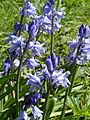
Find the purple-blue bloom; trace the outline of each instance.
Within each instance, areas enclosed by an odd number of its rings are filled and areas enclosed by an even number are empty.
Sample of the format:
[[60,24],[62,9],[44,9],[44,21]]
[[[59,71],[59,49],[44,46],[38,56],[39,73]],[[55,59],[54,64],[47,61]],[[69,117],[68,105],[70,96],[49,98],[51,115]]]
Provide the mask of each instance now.
[[13,69],[17,69],[15,68],[19,67],[20,61],[17,59],[15,59],[12,64],[11,68]]
[[82,24],[79,29],[79,31],[78,36],[86,38],[88,38],[89,35],[90,37],[90,27],[83,24]]
[[81,47],[81,53],[78,57],[77,62],[79,64],[86,63],[89,59],[90,61],[90,38],[86,39],[84,39]]
[[19,57],[19,52],[20,51],[16,50],[10,53],[10,55],[11,61],[15,61],[13,60],[17,59],[18,55]]
[[29,47],[32,52],[32,56],[36,56],[36,55],[40,57],[41,57],[41,54],[45,53],[45,51],[43,47],[44,44],[40,44],[40,42],[36,41],[35,41],[33,45]]
[[52,5],[54,5],[54,0],[49,0]]
[[20,49],[20,53],[21,52],[21,48],[25,47],[25,42],[24,44],[22,36],[18,37],[17,37],[13,35],[11,37],[12,41],[10,43],[12,46],[9,51],[10,51],[10,53],[14,52],[15,50]]
[[28,68],[26,69],[34,69],[35,67],[40,65],[38,60],[33,58],[32,58],[25,60],[25,61],[24,65]]
[[10,59],[8,57],[6,60],[5,58],[3,69],[4,67],[4,75],[7,75],[10,69]]
[[31,98],[32,104],[33,104],[37,103],[40,98],[41,100],[42,95],[38,92],[36,92]]
[[49,57],[47,58],[46,63],[48,71],[51,73],[55,70],[56,70],[56,68],[59,64],[60,60],[60,56],[56,57],[55,53],[54,53]]
[[75,39],[72,41],[67,43],[71,44],[70,45],[71,52],[69,53],[70,57],[69,55],[68,59],[69,63],[70,61],[74,62],[76,59],[76,63],[79,64],[81,64],[86,63],[89,59],[90,61],[90,46],[89,48],[90,44],[90,39],[88,38],[90,35],[90,28],[89,27],[82,24],[79,29],[79,34],[77,35],[81,37],[79,39]]
[[50,74],[51,73],[54,71],[54,70],[52,62],[50,58],[49,57],[46,61],[47,68]]
[[61,85],[64,87],[68,87],[70,84],[70,82],[67,77],[70,75],[70,72],[68,71],[64,73],[63,72],[62,68],[60,71],[57,71],[57,70],[53,72],[52,77],[52,81],[53,79],[52,84],[53,86],[54,84],[57,88]]
[[50,74],[48,70],[46,65],[45,65],[41,72],[42,74],[40,77],[41,80],[49,80],[50,78]]
[[37,116],[38,118],[42,117],[42,113],[43,113],[40,109],[33,105],[30,107],[32,108],[32,112],[34,120],[36,120]]
[[19,28],[20,30],[20,25],[17,21],[14,25],[14,30],[13,34],[16,35],[17,35]]
[[[17,22],[14,24],[14,30],[13,35],[15,35],[15,37],[20,29],[20,24],[21,23]],[[22,31],[28,31],[28,25],[24,23],[25,24],[22,24],[21,32]]]
[[29,108],[32,104],[33,105],[37,103],[39,99],[41,99],[42,96],[38,90],[35,94],[31,94],[33,93],[31,91],[30,94],[26,95],[25,94],[24,101],[25,108]]
[[37,35],[38,29],[38,23],[37,19],[33,19],[32,21],[28,26],[28,32],[29,34],[31,39],[35,37]]
[[25,15],[29,17],[29,18],[35,16],[36,14],[36,7],[34,7],[34,5],[28,1],[26,0],[24,0],[24,3],[25,7],[24,8],[20,7],[20,13],[21,15]]
[[[60,27],[61,28],[60,22],[62,17],[63,19],[64,15],[65,14],[62,9],[60,11],[56,11],[55,8],[52,7],[52,5],[49,2],[46,3],[44,7],[44,17],[40,24],[44,25],[42,27],[44,31],[48,31],[49,34],[51,34],[51,26],[52,26],[52,16],[54,17],[54,32],[59,30]],[[53,14],[53,15],[52,15]],[[48,22],[47,22],[48,21]]]
[[41,85],[41,81],[39,77],[38,76],[37,77],[35,73],[35,75],[29,74],[27,74],[27,77],[30,79],[27,81],[27,85],[32,85],[30,87],[30,91],[33,91],[35,87],[40,87]]
[[20,113],[20,117],[15,119],[16,120],[30,120],[30,119],[27,114],[23,109]]

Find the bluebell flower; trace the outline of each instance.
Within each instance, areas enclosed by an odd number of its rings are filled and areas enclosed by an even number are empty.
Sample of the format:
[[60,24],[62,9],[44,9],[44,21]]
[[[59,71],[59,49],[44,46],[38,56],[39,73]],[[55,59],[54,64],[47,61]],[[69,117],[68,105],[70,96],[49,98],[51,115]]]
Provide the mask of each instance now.
[[20,28],[20,25],[17,21],[14,25],[14,30],[13,34],[16,35],[17,35],[18,32]]
[[46,65],[44,65],[44,67],[41,71],[42,75],[41,73],[40,79],[43,80],[50,80],[50,74],[48,70]]
[[55,17],[54,21],[55,19],[59,24],[62,17],[63,19],[65,14],[65,13],[62,8],[61,10],[60,8],[60,11],[56,11],[55,8],[53,8],[51,4],[47,2],[44,7],[44,16],[47,16],[51,21],[52,19],[52,12],[53,14],[54,19]]
[[13,69],[17,69],[15,68],[19,67],[20,61],[17,59],[15,59],[12,64],[11,68]]
[[19,57],[19,52],[20,51],[16,50],[10,53],[10,55],[11,61],[15,61],[13,60],[17,59],[18,55]]
[[68,59],[69,63],[71,60],[72,62],[76,61],[77,64],[85,64],[89,59],[90,61],[90,51],[89,53],[90,49],[90,46],[89,48],[90,43],[90,39],[88,38],[90,35],[90,30],[89,32],[90,28],[89,27],[82,24],[79,29],[79,34],[77,34],[81,37],[79,39],[75,39],[72,41],[67,43],[71,44],[70,45],[71,52],[69,52],[69,56]]
[[47,58],[46,63],[48,71],[51,73],[55,70],[56,70],[56,68],[59,64],[60,60],[60,56],[56,57],[55,53],[54,53],[49,57]]
[[27,85],[32,85],[30,87],[30,91],[33,91],[35,87],[40,87],[41,85],[41,81],[39,77],[38,76],[37,77],[35,73],[35,75],[29,74],[27,74],[27,77],[30,79],[27,81]]
[[52,84],[53,85],[54,85],[58,88],[61,84],[63,87],[67,87],[71,84],[70,83],[67,77],[70,75],[70,72],[68,71],[64,73],[63,72],[62,68],[60,71],[54,71],[52,75],[52,81],[53,79]]
[[28,26],[28,32],[29,34],[31,39],[35,37],[37,35],[38,29],[38,23],[37,19],[33,19],[32,21]]
[[38,92],[36,92],[31,98],[32,104],[33,104],[37,103],[40,98],[41,100],[42,95]]
[[[52,16],[54,17],[54,32],[60,30],[58,29],[62,27],[60,24],[61,18],[63,18],[65,13],[64,13],[62,9],[60,11],[56,11],[55,8],[53,8],[51,4],[48,2],[47,2],[44,7],[44,16],[40,19],[42,19],[41,23],[40,21],[41,27],[43,30],[44,31],[46,32],[47,31],[50,35],[52,31],[51,30],[52,26],[51,28],[52,24]],[[54,15],[52,15],[52,14],[53,14]]]
[[36,56],[36,55],[40,57],[41,57],[41,54],[45,53],[45,51],[43,47],[44,44],[40,44],[40,42],[36,41],[31,47],[30,45],[30,49],[32,52],[32,56]]
[[48,1],[44,6],[44,16],[47,16],[51,21],[52,17],[52,11],[54,11],[54,10],[50,3]]
[[30,107],[32,108],[32,112],[34,120],[38,119],[37,118],[38,116],[38,118],[42,117],[42,113],[43,113],[40,109],[33,105]]
[[10,63],[10,59],[8,57],[6,60],[5,58],[3,69],[4,67],[4,75],[7,75],[10,69],[10,65],[11,67]]
[[20,113],[20,117],[15,119],[16,120],[30,120],[30,119],[27,114],[23,109]]
[[77,59],[77,63],[80,64],[81,64],[85,63],[83,64],[87,63],[88,60],[90,60],[90,38],[86,39],[84,39],[84,40],[81,47],[81,52]]
[[35,105],[38,101],[39,100],[43,97],[42,96],[38,90],[35,94],[29,93],[31,94],[25,95],[24,100],[25,109],[29,108],[31,105]]
[[48,32],[50,35],[51,31],[51,20],[47,18],[49,17],[46,16],[45,17],[41,17],[40,22],[39,20],[39,25],[42,31],[44,32]]
[[27,68],[28,69],[34,69],[35,67],[40,65],[38,60],[33,58],[32,58],[25,60],[24,66],[25,64]]
[[26,0],[24,0],[24,3],[25,7],[24,8],[20,7],[20,13],[21,15],[25,15],[29,17],[29,18],[35,16],[36,14],[36,7],[34,7],[34,5],[28,1]]
[[[43,32],[48,32],[50,35],[52,30],[51,31],[51,27],[52,23],[50,19],[46,16],[44,17],[43,17],[41,21],[38,23],[40,23],[40,27]],[[62,27],[58,22],[54,20],[54,32],[60,30],[58,29]]]
[[55,70],[58,65],[59,65],[60,61],[60,56],[56,57],[55,53],[52,53],[51,57],[52,65],[53,63],[53,67]]
[[90,27],[83,24],[82,24],[79,29],[79,31],[78,36],[86,38],[88,38],[89,35],[90,37]]
[[78,39],[74,39],[73,41],[70,41],[67,43],[71,46],[69,46],[71,50],[71,52],[69,52],[69,57],[67,57],[69,63],[71,60],[73,63],[76,58],[77,47],[78,49],[79,45],[80,44]]
[[54,5],[54,0],[49,0],[52,5]]
[[24,44],[22,36],[18,37],[17,37],[13,35],[11,36],[12,40],[10,43],[12,46],[9,51],[11,52],[9,53],[11,53],[19,48],[21,52],[21,48],[25,47],[25,42]]
[[51,73],[54,71],[54,70],[52,62],[50,58],[49,57],[46,61],[47,68],[50,74]]
[[[20,28],[20,23],[19,22],[15,22],[14,27],[13,35],[17,36],[17,34]],[[28,31],[28,25],[25,23],[23,24],[22,25],[21,31]]]

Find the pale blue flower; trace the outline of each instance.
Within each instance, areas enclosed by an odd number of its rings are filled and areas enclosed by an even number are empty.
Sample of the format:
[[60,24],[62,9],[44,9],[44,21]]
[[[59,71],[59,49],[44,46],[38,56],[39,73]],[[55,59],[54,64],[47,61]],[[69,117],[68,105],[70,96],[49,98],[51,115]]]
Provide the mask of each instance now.
[[37,35],[38,29],[38,23],[37,19],[33,19],[32,21],[28,26],[28,32],[29,34],[31,39],[35,37]]
[[64,73],[63,72],[62,68],[60,71],[54,71],[52,75],[52,81],[53,79],[52,85],[54,85],[58,88],[61,84],[63,87],[68,87],[70,84],[70,82],[67,77],[70,75],[70,72],[68,71]]
[[16,58],[13,62],[11,67],[14,69],[17,69],[15,68],[19,67],[20,61],[17,59]]
[[89,54],[89,48],[90,40],[85,38],[86,37],[82,37],[81,39],[81,37],[77,39],[72,40],[74,41],[68,42],[70,45],[71,52],[69,52],[69,57],[68,58],[69,62],[72,61],[72,62],[76,61],[77,64],[82,64],[87,62],[89,60],[86,58],[89,58],[88,54],[89,56],[88,52]]
[[43,113],[40,109],[33,105],[30,107],[32,108],[32,112],[34,120],[36,120],[37,116],[38,118],[42,117],[42,113]]
[[30,47],[30,49],[32,52],[32,56],[38,55],[37,56],[41,57],[41,54],[45,53],[45,51],[43,47],[44,44],[40,44],[40,42],[36,41],[33,46]]
[[87,38],[90,36],[90,27],[83,24],[82,24],[79,29],[79,31],[78,36],[82,37]]
[[27,85],[32,85],[30,87],[30,91],[33,91],[35,87],[41,87],[41,81],[39,77],[37,76],[35,75],[37,74],[31,75],[33,74],[27,74],[27,77],[30,79],[27,81]]
[[47,58],[46,63],[48,71],[51,73],[55,70],[56,70],[56,68],[59,64],[60,60],[60,56],[56,57],[55,53],[51,53],[53,54],[51,56]]
[[40,77],[41,80],[50,80],[50,74],[48,70],[46,64],[45,66],[41,71],[42,75]]
[[52,5],[54,5],[54,0],[49,0]]
[[61,18],[64,18],[65,11],[64,13],[62,8],[61,10],[60,8],[60,11],[56,11],[55,8],[51,7],[53,6],[48,2],[47,2],[44,7],[44,16],[47,16],[51,21],[52,19],[52,12],[53,14],[53,18],[54,16],[55,20],[58,20],[56,21],[60,23]]
[[[14,26],[14,30],[13,35],[15,35],[15,37],[20,29],[20,23],[19,22],[15,22]],[[24,23],[22,26],[21,31],[28,31],[28,25]]]
[[8,57],[6,60],[5,58],[3,69],[4,67],[4,75],[7,75],[10,69],[10,65],[11,67],[10,63],[10,59]]
[[40,65],[38,60],[33,58],[32,58],[25,60],[24,66],[25,64],[27,68],[28,69],[34,69],[35,67]]
[[23,109],[20,113],[20,117],[15,119],[16,120],[30,120],[30,119],[27,114]]
[[15,61],[13,60],[17,59],[18,55],[19,57],[19,52],[20,51],[16,50],[10,53],[10,57],[11,61]]
[[20,7],[20,14],[28,16],[29,18],[35,16],[36,14],[36,8],[33,4],[26,0],[24,0],[24,3],[25,7],[24,8]]
[[41,100],[42,95],[38,92],[36,92],[31,98],[32,104],[38,103],[37,102],[40,98]]
[[10,41],[10,43],[12,46],[9,51],[11,52],[9,53],[11,53],[18,49],[19,48],[21,52],[21,48],[25,47],[25,42],[24,44],[22,36],[18,37],[17,37],[13,35],[11,37],[12,41]]

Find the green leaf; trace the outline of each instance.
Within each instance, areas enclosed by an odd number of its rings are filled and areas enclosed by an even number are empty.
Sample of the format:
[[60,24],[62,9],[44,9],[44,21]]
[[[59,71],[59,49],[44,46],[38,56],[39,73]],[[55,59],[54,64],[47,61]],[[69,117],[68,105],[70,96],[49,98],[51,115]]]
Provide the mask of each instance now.
[[[1,95],[0,96],[0,100],[7,96],[9,94],[14,90],[16,90],[16,86],[13,87],[9,89],[4,93]],[[21,81],[23,82],[20,82],[20,86],[26,84],[26,80],[28,79],[24,79],[24,80]],[[23,93],[24,93],[24,92],[23,91]]]
[[45,120],[48,120],[50,116],[50,115],[52,112],[57,99],[53,96],[51,95],[50,94],[47,104],[46,112],[45,116]]
[[17,75],[13,74],[12,74],[10,75],[4,76],[0,78],[0,84],[3,84]]

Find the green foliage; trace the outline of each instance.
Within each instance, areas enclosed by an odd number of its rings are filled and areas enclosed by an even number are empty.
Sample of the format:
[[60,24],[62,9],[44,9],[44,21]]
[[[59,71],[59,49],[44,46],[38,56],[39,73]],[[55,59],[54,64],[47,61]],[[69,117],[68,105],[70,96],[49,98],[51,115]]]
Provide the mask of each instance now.
[[48,120],[50,116],[50,115],[52,112],[56,102],[56,98],[55,98],[51,95],[50,94],[48,101],[46,111],[45,120]]
[[[77,31],[79,27],[82,23],[90,25],[90,0],[61,0],[61,6],[59,1],[59,6],[57,1],[55,1],[55,2],[58,8],[58,10],[62,7],[64,8],[66,13],[65,18],[60,22],[63,26],[55,35],[54,43],[55,43],[54,51],[55,51],[57,55],[61,55],[63,59],[62,60],[61,62],[63,67],[66,61],[64,57],[64,56],[68,54],[68,48],[67,41],[72,40],[76,35],[78,31]],[[87,66],[80,66],[77,72],[75,79],[75,84],[72,90],[72,93],[73,97],[68,97],[66,109],[65,114],[65,118],[62,120],[90,120],[90,79],[89,81],[90,75],[90,64],[89,62]],[[3,69],[3,62],[6,57],[7,59],[8,53],[7,49],[8,51],[9,45],[4,41],[7,39],[8,33],[12,32],[15,21],[19,21],[19,6],[23,6],[23,4],[22,0],[0,0],[0,62],[0,70],[2,73]],[[11,75],[0,77],[0,120],[13,120],[13,116],[15,112],[15,106],[16,108],[14,93],[15,93],[16,85],[16,76],[15,74],[11,74]],[[63,99],[65,95],[65,90],[62,88],[60,88],[60,91],[53,91],[56,93],[55,96],[50,96],[48,103],[46,115],[46,120],[50,119],[51,120],[59,120],[63,104]],[[24,97],[24,95],[29,93],[28,92],[29,88],[25,85],[27,80],[22,78],[20,81],[20,99],[19,103],[21,107],[22,106]],[[38,11],[39,15],[40,14],[44,11],[42,7],[46,1],[47,0],[30,0],[39,8]],[[46,35],[44,39],[42,36],[38,39],[41,41],[45,41],[46,39],[47,45],[46,51],[48,55],[49,53],[48,49],[50,44],[49,39],[50,36]],[[13,86],[9,83],[13,81]],[[56,103],[56,99],[57,97],[57,101]]]

